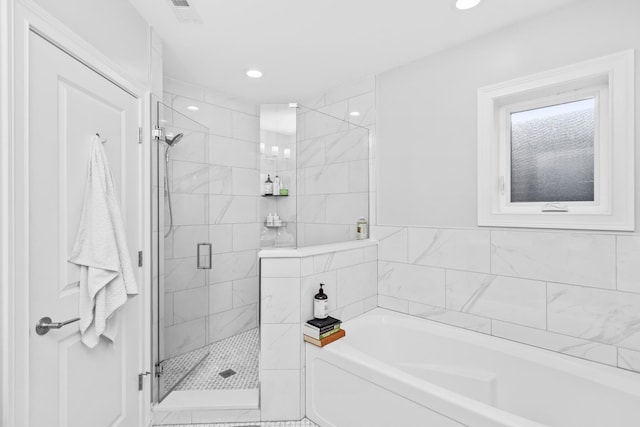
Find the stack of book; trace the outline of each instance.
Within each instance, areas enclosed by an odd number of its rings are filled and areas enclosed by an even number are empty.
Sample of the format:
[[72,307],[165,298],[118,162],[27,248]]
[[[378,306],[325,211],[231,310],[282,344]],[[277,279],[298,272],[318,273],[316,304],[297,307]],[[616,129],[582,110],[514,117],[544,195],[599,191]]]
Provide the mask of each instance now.
[[343,337],[346,335],[345,330],[341,329],[341,321],[329,316],[324,319],[313,319],[306,322],[303,327],[304,341],[313,344],[317,346],[322,347]]

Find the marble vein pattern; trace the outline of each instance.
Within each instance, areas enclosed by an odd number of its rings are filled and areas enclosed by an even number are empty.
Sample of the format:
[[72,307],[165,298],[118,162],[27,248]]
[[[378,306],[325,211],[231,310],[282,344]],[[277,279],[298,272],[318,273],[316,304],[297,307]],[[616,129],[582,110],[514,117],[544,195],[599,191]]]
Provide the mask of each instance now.
[[209,165],[209,194],[232,194],[232,168],[228,166],[214,165]]
[[314,261],[314,272],[317,273],[338,269],[364,263],[365,261],[365,253],[363,249],[354,249],[345,251],[333,252],[326,254],[317,255],[313,257]]
[[261,288],[262,323],[295,323],[299,322],[299,308],[298,303],[300,299],[300,278],[268,278],[262,277]]
[[258,308],[256,303],[215,314],[208,316],[208,342],[213,343],[251,329],[258,327]]
[[518,325],[496,320],[492,320],[492,334],[496,336],[566,354],[614,366],[616,365],[616,347],[552,332]]
[[614,345],[633,350],[640,351],[640,294],[630,293],[569,285],[548,283],[548,330],[605,344]]
[[211,195],[209,198],[209,221],[211,224],[232,223],[246,223],[257,222],[257,197],[247,196],[221,195]]
[[445,303],[445,270],[438,268],[383,261],[379,261],[378,266],[378,288],[379,294],[421,303],[434,306],[444,307]]
[[617,290],[640,293],[640,236],[635,235],[631,236],[617,236]]
[[382,295],[378,294],[378,304],[380,307],[394,311],[405,313],[409,313],[409,301],[392,297],[386,295]]
[[351,98],[348,100],[349,112],[356,111],[361,114],[357,117],[349,116],[349,122],[362,126],[367,126],[375,124],[376,118],[375,92],[371,92]]
[[378,248],[378,255],[380,260],[389,261],[393,261],[403,263],[408,263],[408,231],[406,227],[373,226],[371,231],[372,233],[372,238],[379,241]]
[[629,370],[640,372],[640,352],[626,349],[622,348],[618,348],[618,367]]
[[212,255],[212,265],[215,267],[210,271],[209,278],[209,284],[224,282],[232,280],[237,280],[257,276],[257,265],[258,259],[256,250],[248,250],[250,251],[235,252],[220,254],[216,254]]
[[408,255],[410,263],[471,271],[490,272],[490,231],[478,230],[435,229],[425,228],[408,228]]
[[435,321],[487,334],[491,334],[491,320],[487,318],[474,315],[467,313],[450,310],[441,307],[437,307],[413,302],[409,302],[408,309],[409,314]]
[[318,166],[310,167],[303,170],[303,182],[304,194],[301,189],[301,194],[311,195],[318,194],[329,194],[348,193],[349,171],[349,163],[340,163]]
[[368,130],[361,128],[354,128],[344,132],[327,136],[325,140],[326,154],[326,163],[336,163],[355,160],[363,160],[368,158]]
[[291,369],[297,369],[300,367],[301,347],[300,343],[301,337],[301,330],[298,322],[293,324],[263,324],[261,328],[261,363],[262,369],[274,370]]
[[337,270],[337,290],[336,297],[338,306],[346,306],[377,294],[377,283],[376,279],[377,271],[377,261],[367,263],[358,265],[343,269]]
[[493,230],[491,234],[491,272],[499,275],[512,276],[554,282],[610,289],[615,289],[616,274],[615,249],[615,236],[607,235],[566,233],[501,231]]
[[319,166],[325,164],[325,137],[318,137],[318,138],[303,140],[298,143],[298,156],[297,160],[299,169],[313,166]]
[[206,344],[206,318],[202,317],[197,319],[165,327],[164,340],[164,358],[170,358],[185,353],[203,346]]
[[546,325],[546,286],[545,282],[491,275],[478,273],[447,270],[446,277],[446,305],[448,309],[511,322],[544,329]]
[[346,120],[348,116],[348,105],[347,101],[341,101],[326,107],[322,107],[316,111],[308,111],[304,113],[304,138],[314,138],[327,135],[334,134],[347,130],[349,125]]

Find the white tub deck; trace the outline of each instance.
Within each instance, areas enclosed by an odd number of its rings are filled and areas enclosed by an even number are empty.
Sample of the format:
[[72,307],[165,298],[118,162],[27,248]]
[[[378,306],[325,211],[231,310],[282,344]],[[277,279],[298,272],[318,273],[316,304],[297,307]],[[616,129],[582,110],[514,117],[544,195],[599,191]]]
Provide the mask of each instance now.
[[640,375],[635,373],[411,316],[378,308],[344,324],[348,336],[322,349],[307,344],[306,369],[307,416],[322,426],[350,427],[356,425],[377,426],[405,426],[540,427],[636,427],[640,425]]

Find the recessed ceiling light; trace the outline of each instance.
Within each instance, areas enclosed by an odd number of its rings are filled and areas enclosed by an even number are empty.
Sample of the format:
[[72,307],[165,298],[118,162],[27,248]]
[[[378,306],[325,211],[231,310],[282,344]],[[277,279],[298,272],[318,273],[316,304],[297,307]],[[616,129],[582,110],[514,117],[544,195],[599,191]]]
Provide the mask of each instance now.
[[478,5],[481,1],[482,0],[456,0],[456,5],[457,9],[464,10],[470,9]]
[[251,77],[252,78],[258,78],[262,77],[263,73],[262,72],[258,70],[252,69],[253,70],[249,70],[246,72],[247,76]]
[[187,109],[191,111],[198,111],[199,109],[199,107],[192,105],[188,106],[187,105]]
[[361,113],[357,111],[353,111],[349,113],[350,116],[354,117],[358,117],[362,114]]

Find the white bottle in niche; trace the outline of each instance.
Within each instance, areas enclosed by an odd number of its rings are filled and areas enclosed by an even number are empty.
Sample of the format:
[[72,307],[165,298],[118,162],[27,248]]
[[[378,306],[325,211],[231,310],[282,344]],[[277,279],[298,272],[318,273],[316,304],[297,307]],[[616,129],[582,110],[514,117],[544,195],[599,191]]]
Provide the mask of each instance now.
[[277,196],[278,195],[280,195],[280,190],[282,187],[281,181],[279,176],[277,175],[276,175],[273,182],[273,194]]
[[320,284],[320,288],[318,293],[314,297],[314,317],[317,319],[324,319],[328,317],[328,296],[324,293],[323,288],[324,284]]
[[266,218],[266,225],[269,227],[274,225],[274,216],[270,213],[269,212]]
[[365,218],[361,217],[358,221],[357,224],[357,228],[356,232],[357,238],[358,240],[367,239],[368,237],[368,224]]

